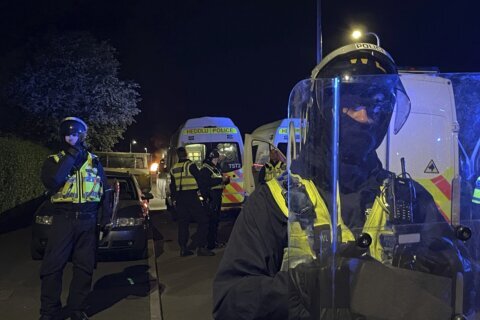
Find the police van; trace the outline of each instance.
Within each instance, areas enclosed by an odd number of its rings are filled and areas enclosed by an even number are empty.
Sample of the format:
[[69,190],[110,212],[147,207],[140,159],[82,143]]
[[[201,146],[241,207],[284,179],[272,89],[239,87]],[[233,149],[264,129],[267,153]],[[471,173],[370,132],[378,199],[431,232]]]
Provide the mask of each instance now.
[[[171,138],[167,158],[167,167],[170,168],[179,160],[176,154],[176,149],[181,146],[185,147],[189,159],[193,161],[200,168],[204,159],[212,149],[217,149],[221,156],[219,164],[224,176],[230,177],[230,183],[225,187],[222,197],[222,210],[234,209],[240,208],[244,201],[244,185],[242,163],[244,148],[243,140],[240,131],[231,119],[224,117],[202,117],[190,119],[180,126]],[[167,182],[167,195],[169,192]]]
[[[300,119],[282,119],[261,126],[257,128],[250,134],[245,134],[245,146],[250,146],[249,151],[245,153],[245,163],[251,163],[247,170],[249,170],[248,175],[245,175],[245,185],[246,193],[249,194],[254,190],[256,185],[258,185],[258,176],[261,169],[269,160],[269,153],[272,148],[276,148],[281,152],[283,156],[287,154],[287,150],[289,135],[289,127],[291,122],[295,129],[295,139],[297,146],[300,141]],[[285,158],[283,162],[287,162]]]
[[[458,131],[459,133],[453,87],[450,80],[435,73],[415,73],[403,72],[400,77],[411,103],[411,110],[409,116],[402,129],[397,135],[393,134],[395,116],[392,117],[392,126],[381,146],[377,149],[377,153],[385,169],[399,174],[402,172],[401,159],[405,158],[405,168],[412,178],[424,186],[433,196],[437,206],[444,217],[450,222],[454,223],[458,222],[460,209],[460,187],[461,183],[460,172]],[[268,149],[277,147],[286,155],[286,147],[282,144],[288,142],[290,118],[267,124],[258,128],[245,138],[245,162],[244,166],[245,180],[245,188],[248,195],[253,191],[257,183],[256,176],[261,166],[268,160]],[[295,135],[296,144],[299,142],[300,123],[298,119],[294,119]]]

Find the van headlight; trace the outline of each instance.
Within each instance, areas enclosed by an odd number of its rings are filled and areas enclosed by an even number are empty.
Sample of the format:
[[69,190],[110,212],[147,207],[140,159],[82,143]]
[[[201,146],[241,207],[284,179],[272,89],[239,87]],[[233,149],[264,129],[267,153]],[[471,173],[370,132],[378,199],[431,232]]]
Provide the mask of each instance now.
[[117,218],[115,221],[114,226],[117,227],[140,226],[139,225],[144,225],[144,218]]
[[38,224],[47,225],[51,225],[53,221],[53,216],[36,216],[35,219],[35,223]]

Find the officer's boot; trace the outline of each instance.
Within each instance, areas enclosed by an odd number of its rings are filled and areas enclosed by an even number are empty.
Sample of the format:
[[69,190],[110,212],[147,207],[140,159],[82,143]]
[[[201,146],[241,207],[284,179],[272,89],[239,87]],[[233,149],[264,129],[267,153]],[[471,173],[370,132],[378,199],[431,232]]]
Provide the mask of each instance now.
[[215,253],[211,251],[204,247],[199,247],[197,250],[197,256],[215,256]]
[[55,316],[47,315],[41,315],[39,319],[40,320],[58,320],[59,318]]
[[180,256],[183,257],[189,256],[194,254],[193,252],[189,250],[185,247],[182,247],[180,251]]
[[76,311],[72,312],[70,319],[73,320],[89,320],[89,319],[85,312],[79,311]]

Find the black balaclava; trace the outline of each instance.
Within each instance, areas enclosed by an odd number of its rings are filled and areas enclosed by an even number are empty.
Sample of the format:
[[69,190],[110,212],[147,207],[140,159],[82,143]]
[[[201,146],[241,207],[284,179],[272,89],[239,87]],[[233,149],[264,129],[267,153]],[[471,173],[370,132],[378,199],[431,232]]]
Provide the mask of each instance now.
[[[292,164],[291,170],[313,180],[320,189],[331,190],[332,169],[331,165],[332,153],[332,123],[333,87],[330,83],[332,78],[339,77],[341,82],[340,91],[340,117],[339,176],[340,192],[345,193],[355,192],[376,171],[381,171],[382,167],[375,150],[378,148],[386,134],[395,103],[395,90],[399,82],[396,67],[391,58],[383,49],[377,47],[372,49],[367,44],[356,44],[343,47],[328,55],[312,72],[312,79],[322,78],[326,80],[305,82],[304,87],[299,89],[300,94],[291,96],[290,105],[303,106],[302,114],[296,116],[306,120],[307,131],[306,140],[298,158]],[[365,107],[370,118],[375,121],[368,124],[358,122],[343,112],[342,108],[354,108]],[[305,87],[310,87],[310,94],[305,97]],[[378,94],[384,95],[380,102],[376,101]],[[315,121],[315,125],[308,126],[308,121]]]

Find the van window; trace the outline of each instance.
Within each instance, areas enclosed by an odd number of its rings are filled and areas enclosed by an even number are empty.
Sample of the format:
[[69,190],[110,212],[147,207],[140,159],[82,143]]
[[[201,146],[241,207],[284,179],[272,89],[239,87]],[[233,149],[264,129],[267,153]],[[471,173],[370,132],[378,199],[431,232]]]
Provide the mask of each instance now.
[[127,168],[144,169],[148,169],[147,164],[144,158],[136,156],[122,155],[100,155],[100,161],[104,167],[109,168]]
[[221,156],[219,165],[220,165],[222,172],[228,172],[239,169],[242,167],[240,152],[237,143],[218,143],[217,148]]
[[204,144],[190,144],[185,146],[185,147],[187,154],[188,159],[196,163],[199,168],[206,156],[206,145]]
[[135,160],[134,158],[116,157],[109,157],[108,162],[108,167],[111,168],[135,168]]
[[230,172],[239,169],[241,169],[242,165],[240,150],[238,143],[226,142],[217,142],[213,143],[206,143],[190,144],[184,145],[188,155],[188,158],[196,163],[200,167],[207,155],[207,153],[216,148],[221,155],[221,160],[219,164],[222,172]]

